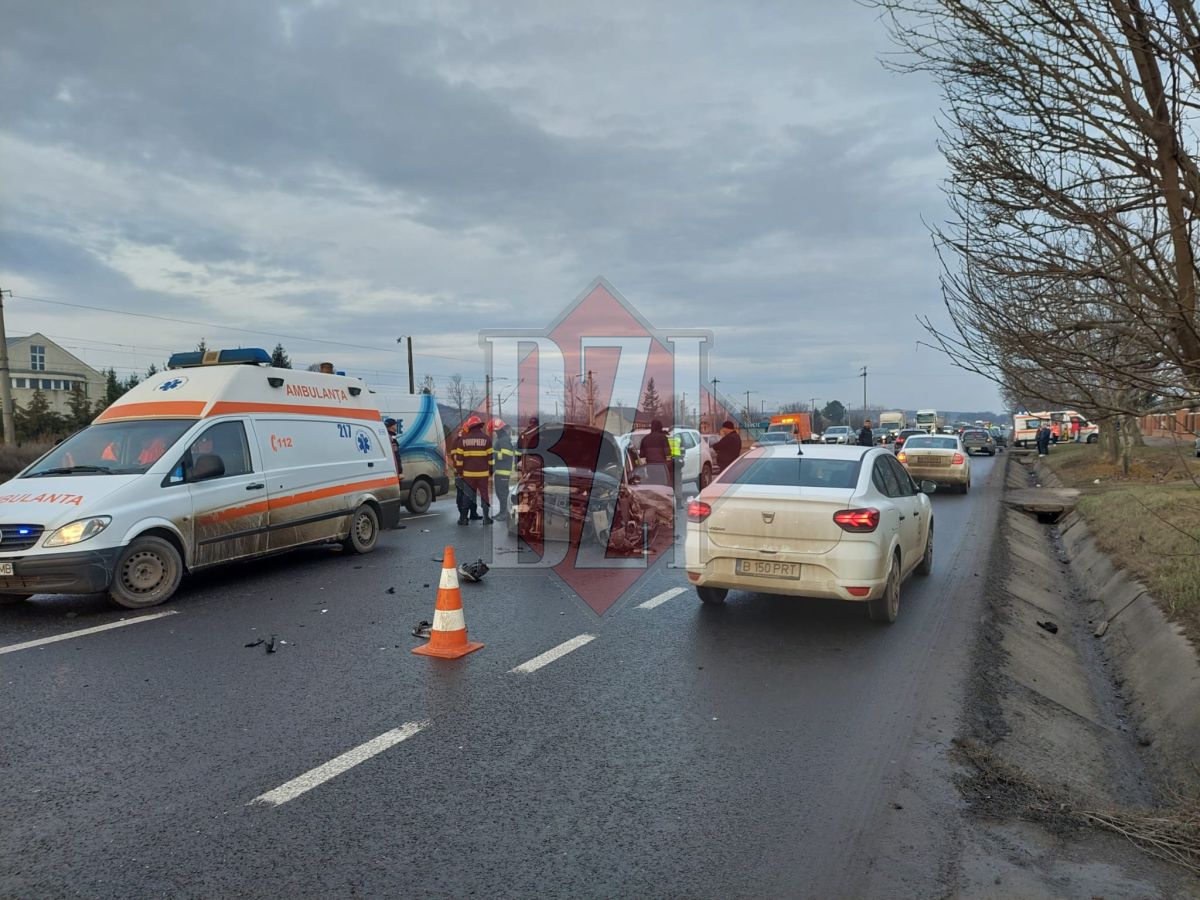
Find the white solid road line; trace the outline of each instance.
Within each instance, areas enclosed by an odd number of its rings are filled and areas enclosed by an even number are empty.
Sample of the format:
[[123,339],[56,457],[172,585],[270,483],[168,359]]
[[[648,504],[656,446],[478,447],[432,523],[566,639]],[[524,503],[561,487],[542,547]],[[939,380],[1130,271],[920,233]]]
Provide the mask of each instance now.
[[418,733],[429,725],[428,721],[406,723],[356,747],[278,787],[255,798],[250,802],[278,806],[295,798]]
[[578,648],[585,645],[594,639],[594,635],[582,634],[565,642],[510,670],[510,674],[529,674],[543,667]]
[[0,655],[88,635],[126,626],[149,621],[177,614],[179,610],[169,610],[135,618],[122,620],[102,625],[21,643],[0,647]]
[[687,589],[682,587],[678,587],[666,591],[638,605],[634,608],[648,610],[653,609],[675,597],[685,592]]

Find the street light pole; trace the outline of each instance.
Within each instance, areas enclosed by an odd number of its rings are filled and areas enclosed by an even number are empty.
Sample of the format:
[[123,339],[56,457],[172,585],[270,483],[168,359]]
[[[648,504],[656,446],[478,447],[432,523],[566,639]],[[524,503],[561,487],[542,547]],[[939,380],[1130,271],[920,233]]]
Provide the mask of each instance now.
[[861,370],[861,374],[860,376],[863,380],[863,418],[865,422],[867,415],[867,367],[863,366]]

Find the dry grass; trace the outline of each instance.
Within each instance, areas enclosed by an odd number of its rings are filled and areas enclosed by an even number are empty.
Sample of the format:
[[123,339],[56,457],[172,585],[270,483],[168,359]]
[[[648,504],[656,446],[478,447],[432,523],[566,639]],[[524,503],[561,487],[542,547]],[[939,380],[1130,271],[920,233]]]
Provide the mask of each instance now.
[[1189,444],[1181,447],[1153,445],[1134,449],[1130,476],[1121,476],[1119,469],[1108,463],[1096,445],[1072,445],[1056,447],[1040,462],[1054,471],[1065,485],[1084,491],[1078,509],[1101,549],[1120,567],[1147,586],[1169,617],[1180,625],[1196,645],[1200,647],[1200,463]]
[[1126,484],[1132,483],[1159,484],[1196,478],[1200,481],[1200,458],[1195,458],[1191,441],[1177,445],[1159,444],[1133,448],[1130,473],[1124,476],[1119,465],[1111,464],[1097,444],[1061,444],[1053,447],[1049,455],[1039,461],[1052,469],[1067,486],[1088,490],[1094,487],[1095,480],[1099,479],[1102,487],[1115,483]]
[[47,444],[5,445],[0,444],[0,481],[7,481],[31,462],[46,452],[53,445]]
[[1068,791],[1039,782],[1023,770],[1000,759],[993,751],[974,741],[955,741],[959,755],[974,767],[977,773],[976,806],[997,807],[992,811],[1000,815],[1015,815],[1056,828],[1089,826],[1121,835],[1147,854],[1176,864],[1200,876],[1200,804],[1180,798],[1170,808],[1150,810],[1101,807],[1085,799],[1072,796]]

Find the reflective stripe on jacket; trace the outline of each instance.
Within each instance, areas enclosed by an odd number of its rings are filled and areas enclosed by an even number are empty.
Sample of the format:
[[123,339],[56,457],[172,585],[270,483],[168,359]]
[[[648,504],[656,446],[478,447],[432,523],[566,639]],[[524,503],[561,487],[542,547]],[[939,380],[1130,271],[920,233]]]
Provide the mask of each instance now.
[[461,475],[466,478],[489,478],[493,476],[494,462],[494,452],[490,438],[479,429],[474,429],[459,439],[458,450],[461,460]]
[[510,477],[513,471],[515,458],[514,452],[510,447],[500,446],[495,451],[495,461],[494,463],[495,475],[499,477]]

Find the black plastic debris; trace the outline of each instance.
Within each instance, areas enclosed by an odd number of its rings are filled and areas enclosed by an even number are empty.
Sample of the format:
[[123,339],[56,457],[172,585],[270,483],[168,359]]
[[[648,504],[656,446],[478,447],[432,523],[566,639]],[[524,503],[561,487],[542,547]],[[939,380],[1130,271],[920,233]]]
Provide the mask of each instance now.
[[1047,620],[1046,622],[1038,621],[1035,623],[1044,630],[1052,634],[1056,634],[1059,630],[1057,624],[1052,621]]
[[387,594],[394,594],[396,593],[396,589],[393,585],[393,587],[389,587],[386,591]]
[[460,563],[458,567],[458,574],[465,580],[471,582],[479,582],[489,570],[489,566],[480,558],[475,561],[470,563]]
[[414,637],[422,639],[430,639],[432,624],[430,621],[422,620],[412,629],[411,633]]
[[251,642],[244,645],[247,648],[252,648],[261,645],[265,642],[265,639],[260,637],[256,640]]
[[277,649],[278,640],[275,634],[271,635],[269,643],[267,645],[267,653],[275,653]]

